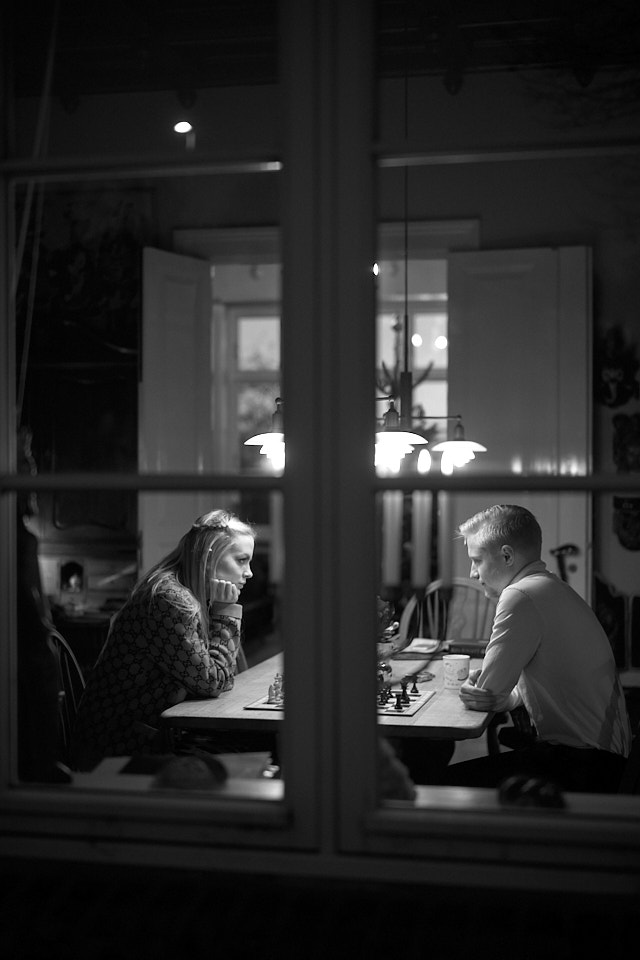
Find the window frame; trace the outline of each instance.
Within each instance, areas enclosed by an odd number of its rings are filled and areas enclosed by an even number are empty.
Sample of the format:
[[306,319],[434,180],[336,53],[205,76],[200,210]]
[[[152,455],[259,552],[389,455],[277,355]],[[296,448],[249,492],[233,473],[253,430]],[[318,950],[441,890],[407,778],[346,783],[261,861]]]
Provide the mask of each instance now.
[[[374,692],[375,667],[370,638],[375,635],[375,587],[374,496],[399,485],[374,476],[371,377],[375,362],[371,317],[376,310],[369,266],[376,255],[373,192],[375,158],[371,152],[373,117],[371,4],[288,0],[282,4],[284,125],[283,220],[283,395],[297,400],[287,407],[287,436],[292,451],[282,480],[231,476],[167,477],[73,475],[29,481],[36,490],[121,485],[135,489],[232,489],[242,486],[283,490],[285,501],[286,588],[283,609],[286,636],[294,638],[287,648],[288,706],[283,745],[287,773],[284,802],[167,799],[162,805],[143,796],[80,795],[58,788],[6,788],[11,772],[3,749],[1,806],[5,827],[0,849],[5,855],[162,864],[224,870],[334,876],[472,886],[616,892],[635,892],[640,851],[639,801],[632,797],[578,797],[569,812],[502,811],[485,791],[421,789],[419,808],[379,803],[376,790],[376,728],[373,696],[354,697],[354,685]],[[13,425],[14,339],[6,297],[3,302],[3,379],[0,461],[0,515],[6,535],[0,548],[0,572],[9,597],[15,595],[13,522],[16,492],[26,485],[17,475]],[[637,490],[637,479],[590,476],[583,478],[542,478],[540,489]],[[4,645],[3,696],[15,712],[15,655]],[[411,489],[470,489],[470,480],[428,477],[411,481]],[[474,489],[532,489],[532,478],[486,477]],[[15,636],[15,610],[3,604],[2,637]],[[21,166],[46,176],[47,163],[36,161]],[[6,289],[9,256],[1,264]],[[5,178],[16,172],[15,165],[5,165]],[[12,734],[4,727],[3,747]]]

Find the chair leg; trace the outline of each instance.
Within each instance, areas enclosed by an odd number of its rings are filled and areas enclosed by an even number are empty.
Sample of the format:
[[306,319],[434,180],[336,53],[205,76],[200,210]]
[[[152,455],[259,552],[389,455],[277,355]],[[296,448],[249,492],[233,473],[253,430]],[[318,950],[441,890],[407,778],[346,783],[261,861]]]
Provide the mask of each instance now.
[[535,740],[536,736],[536,732],[526,708],[522,705],[516,707],[510,712],[511,726],[499,731],[498,736],[499,742],[510,749],[516,749],[530,746]]
[[501,752],[498,734],[498,728],[502,725],[507,722],[507,715],[501,712],[494,715],[486,729],[488,755],[496,755]]
[[500,753],[500,743],[497,734],[497,728],[489,726],[486,731],[487,737],[487,747],[489,755],[496,755]]

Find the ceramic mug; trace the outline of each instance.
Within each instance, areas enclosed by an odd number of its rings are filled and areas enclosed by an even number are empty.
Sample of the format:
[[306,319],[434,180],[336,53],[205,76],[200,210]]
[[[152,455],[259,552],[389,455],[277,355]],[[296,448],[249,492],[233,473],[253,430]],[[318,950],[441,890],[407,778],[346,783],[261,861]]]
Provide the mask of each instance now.
[[462,654],[448,654],[443,656],[444,680],[444,687],[450,689],[459,689],[463,682],[469,677],[470,661],[470,656]]

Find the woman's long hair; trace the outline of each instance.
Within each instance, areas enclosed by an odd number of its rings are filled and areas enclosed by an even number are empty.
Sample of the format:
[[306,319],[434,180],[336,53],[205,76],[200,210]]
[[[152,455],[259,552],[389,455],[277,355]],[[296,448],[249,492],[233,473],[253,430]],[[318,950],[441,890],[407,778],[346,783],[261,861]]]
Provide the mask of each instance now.
[[184,596],[184,610],[198,612],[201,618],[204,630],[208,633],[208,583],[211,577],[215,577],[219,561],[238,537],[244,534],[256,539],[256,531],[251,525],[242,521],[235,514],[219,508],[198,518],[172,551],[150,569],[134,586],[131,596],[152,599],[171,576],[190,592]]

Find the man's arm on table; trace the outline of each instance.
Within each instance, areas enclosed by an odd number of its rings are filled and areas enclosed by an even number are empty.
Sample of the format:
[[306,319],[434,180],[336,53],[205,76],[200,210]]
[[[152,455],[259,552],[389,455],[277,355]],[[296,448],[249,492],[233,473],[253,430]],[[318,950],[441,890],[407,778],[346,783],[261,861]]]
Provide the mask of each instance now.
[[517,684],[522,670],[534,655],[538,647],[540,633],[538,615],[528,597],[518,591],[512,590],[502,596],[498,604],[490,641],[481,668],[470,672],[469,679],[461,686],[460,697],[467,708],[479,711],[499,712],[512,710],[523,702]]

